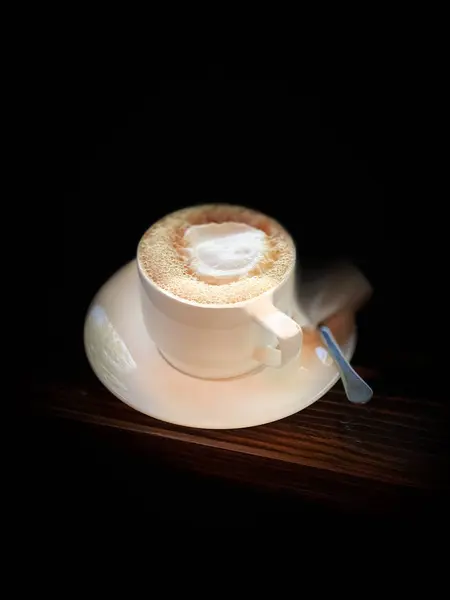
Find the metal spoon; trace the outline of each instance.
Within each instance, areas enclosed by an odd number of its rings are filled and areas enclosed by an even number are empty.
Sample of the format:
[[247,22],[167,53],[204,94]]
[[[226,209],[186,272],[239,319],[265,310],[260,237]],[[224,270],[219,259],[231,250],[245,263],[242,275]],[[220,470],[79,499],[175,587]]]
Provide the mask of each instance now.
[[369,386],[355,371],[342,353],[340,348],[333,336],[329,328],[325,326],[318,326],[323,340],[330,354],[334,361],[339,372],[349,401],[356,404],[362,404],[366,403],[372,398],[373,392]]

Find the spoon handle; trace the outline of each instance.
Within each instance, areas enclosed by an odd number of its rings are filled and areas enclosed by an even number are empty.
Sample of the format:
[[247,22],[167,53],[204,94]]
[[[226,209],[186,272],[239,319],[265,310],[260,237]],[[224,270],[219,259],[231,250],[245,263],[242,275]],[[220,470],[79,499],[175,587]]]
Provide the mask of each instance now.
[[356,404],[363,404],[369,401],[373,395],[373,391],[363,379],[359,376],[346,359],[328,327],[324,326],[318,326],[323,340],[326,345],[328,350],[334,361],[339,372],[349,401]]

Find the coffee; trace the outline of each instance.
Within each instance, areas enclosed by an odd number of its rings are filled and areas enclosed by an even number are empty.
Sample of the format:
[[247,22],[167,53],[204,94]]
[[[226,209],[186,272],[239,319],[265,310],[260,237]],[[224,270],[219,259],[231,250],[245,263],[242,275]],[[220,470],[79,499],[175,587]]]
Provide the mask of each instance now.
[[274,220],[254,210],[232,205],[201,205],[180,210],[165,217],[153,225],[143,236],[139,244],[137,256],[142,271],[159,287],[179,298],[201,304],[229,304],[251,299],[269,290],[281,283],[295,262],[295,247],[288,233]]

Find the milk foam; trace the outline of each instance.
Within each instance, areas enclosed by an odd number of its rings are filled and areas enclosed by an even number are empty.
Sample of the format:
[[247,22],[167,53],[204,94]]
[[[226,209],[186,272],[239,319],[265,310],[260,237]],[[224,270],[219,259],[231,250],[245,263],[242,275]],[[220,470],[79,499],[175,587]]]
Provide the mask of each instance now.
[[264,257],[267,250],[266,234],[262,231],[243,223],[230,222],[212,223],[191,226],[184,232],[184,239],[186,243],[185,252],[190,267],[200,280],[213,284],[221,284],[237,280],[248,275]]
[[230,304],[244,301],[258,296],[274,288],[283,281],[295,261],[295,247],[290,237],[280,224],[267,216],[245,207],[221,204],[217,205],[203,205],[182,209],[165,216],[146,231],[139,243],[138,260],[143,271],[158,287],[180,298],[200,304]]

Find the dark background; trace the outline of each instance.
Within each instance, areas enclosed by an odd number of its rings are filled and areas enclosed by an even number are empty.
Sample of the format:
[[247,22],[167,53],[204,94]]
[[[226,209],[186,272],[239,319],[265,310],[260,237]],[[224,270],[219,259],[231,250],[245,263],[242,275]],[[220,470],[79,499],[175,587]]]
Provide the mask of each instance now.
[[[399,320],[398,315],[414,314],[426,293],[416,280],[423,275],[416,226],[423,223],[423,209],[419,212],[416,198],[420,159],[428,150],[421,142],[419,119],[410,129],[409,115],[414,112],[402,90],[398,94],[387,77],[382,87],[361,80],[357,88],[337,79],[308,90],[294,69],[287,78],[268,78],[249,69],[231,70],[219,64],[179,70],[169,79],[170,68],[153,74],[127,65],[85,61],[75,56],[62,67],[49,65],[41,83],[41,112],[36,118],[38,134],[33,141],[39,179],[39,200],[33,205],[31,225],[37,238],[32,253],[40,268],[31,273],[40,292],[36,300],[44,317],[35,322],[38,360],[33,367],[38,373],[44,364],[66,376],[73,375],[83,354],[81,335],[85,310],[96,291],[119,266],[133,258],[140,235],[159,217],[182,206],[219,200],[253,206],[278,218],[294,235],[301,264],[305,268],[345,257],[357,263],[376,289],[370,306],[360,315],[365,362],[388,361],[386,351],[393,341],[409,344],[425,334],[410,327],[407,318]],[[47,343],[46,352],[38,351],[43,337]]]
[[[197,68],[146,70],[101,60],[82,59],[75,55],[47,63],[36,78],[40,102],[34,102],[28,148],[35,163],[29,174],[36,191],[28,217],[32,244],[25,245],[35,318],[27,324],[33,360],[25,380],[73,383],[92,376],[84,356],[82,335],[84,316],[92,297],[109,276],[134,256],[139,237],[159,217],[178,208],[197,203],[223,201],[251,206],[278,218],[295,237],[300,263],[307,269],[344,257],[356,263],[374,285],[374,297],[358,317],[360,338],[354,363],[379,369],[382,381],[394,391],[434,393],[424,371],[411,380],[411,366],[394,360],[415,343],[425,365],[428,361],[427,332],[410,326],[427,294],[417,283],[419,250],[415,231],[423,216],[412,203],[421,156],[427,152],[420,143],[419,125],[409,128],[410,98],[394,89],[388,77],[376,87],[370,79],[354,87],[337,78],[315,88],[307,87],[295,69],[282,79],[242,69],[238,72],[217,64]],[[75,506],[88,485],[98,508],[117,491],[107,474],[143,472],[146,468],[136,462],[127,463],[119,446],[102,457],[106,475],[99,479],[87,469],[96,443],[79,439],[77,431],[52,430],[47,445],[42,443],[42,431],[29,438],[40,448],[38,461],[47,465],[40,493],[42,505],[56,493]],[[238,512],[243,505],[254,506],[253,491],[233,497],[233,491],[185,479],[182,473],[159,473],[157,463],[153,465],[155,482],[169,477],[175,496],[193,490],[187,502],[194,504],[196,495],[225,499]],[[55,458],[54,447],[63,448],[61,463]],[[140,499],[139,485],[129,497]],[[63,492],[57,487],[61,485],[61,464],[64,468]]]
[[62,346],[69,353],[76,340],[80,344],[84,312],[97,289],[120,265],[133,258],[139,237],[154,220],[177,208],[196,203],[216,201],[234,202],[255,207],[278,218],[291,232],[296,241],[300,260],[304,267],[346,256],[358,264],[377,289],[379,303],[392,302],[395,295],[390,289],[398,264],[394,226],[395,200],[389,199],[393,153],[395,108],[386,98],[375,97],[368,91],[350,92],[337,88],[309,95],[296,80],[228,78],[226,70],[217,66],[204,69],[203,78],[145,79],[141,75],[83,69],[75,63],[68,74],[53,73],[52,87],[43,90],[45,101],[44,144],[39,147],[40,174],[47,182],[36,209],[40,245],[33,250],[42,253],[39,285],[48,318],[42,324],[58,359],[63,357]]

